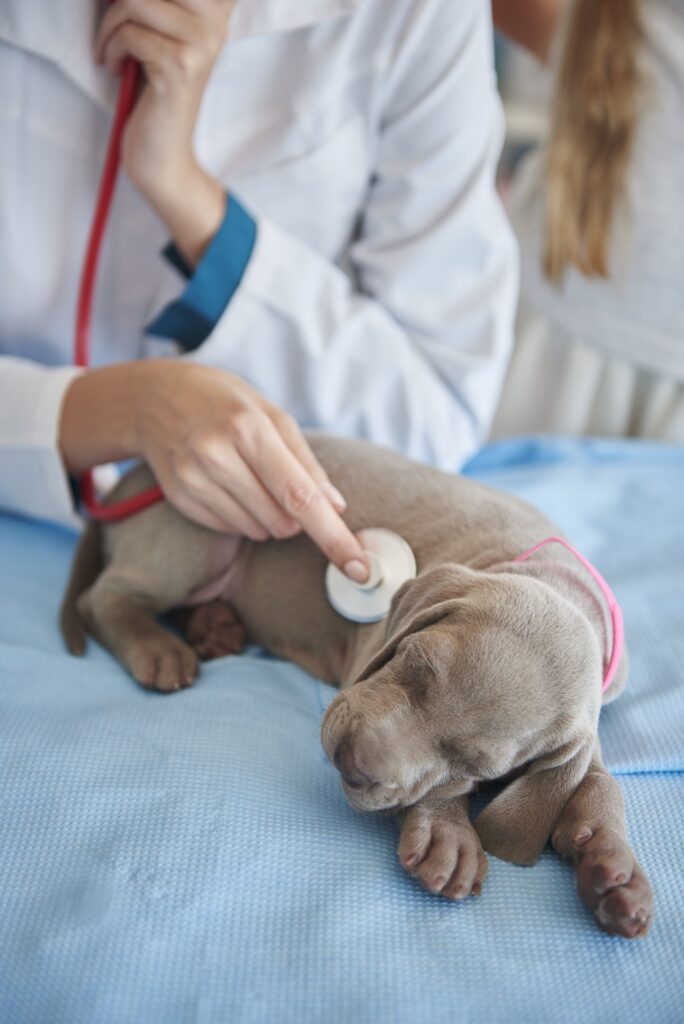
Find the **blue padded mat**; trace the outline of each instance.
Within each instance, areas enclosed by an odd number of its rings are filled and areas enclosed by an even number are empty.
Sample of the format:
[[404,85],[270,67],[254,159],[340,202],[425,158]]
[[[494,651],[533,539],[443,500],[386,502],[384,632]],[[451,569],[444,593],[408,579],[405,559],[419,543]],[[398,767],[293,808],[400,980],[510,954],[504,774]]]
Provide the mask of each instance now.
[[630,943],[602,935],[574,895],[571,870],[548,851],[533,869],[492,861],[482,896],[457,906],[424,893],[398,866],[394,822],[357,814],[347,806],[318,742],[319,718],[334,692],[288,664],[254,654],[206,665],[198,686],[168,699],[140,691],[104,652],[93,646],[83,662],[66,656],[55,629],[56,612],[74,538],[51,527],[0,517],[0,1024],[348,1024],[570,1024],[680,1024],[684,1019],[684,900],[681,881],[684,864],[684,560],[680,546],[684,513],[684,451],[646,444],[521,443],[492,446],[468,468],[472,475],[526,497],[547,511],[607,576],[624,606],[633,672],[628,692],[602,715],[603,746],[625,792],[631,837],[657,892],[656,920],[647,941]]

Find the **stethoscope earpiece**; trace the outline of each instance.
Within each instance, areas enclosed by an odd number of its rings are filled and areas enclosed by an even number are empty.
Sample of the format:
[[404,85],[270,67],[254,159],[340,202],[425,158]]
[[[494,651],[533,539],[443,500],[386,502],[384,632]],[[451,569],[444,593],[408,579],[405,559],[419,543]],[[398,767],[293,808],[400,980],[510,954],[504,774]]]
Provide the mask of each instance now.
[[393,597],[403,584],[416,576],[417,569],[414,555],[408,543],[401,536],[382,528],[367,528],[358,532],[357,536],[368,557],[370,574],[368,579],[363,585],[352,581],[333,565],[329,563],[325,577],[326,593],[331,606],[342,616],[351,621],[368,624],[380,621],[388,616]]

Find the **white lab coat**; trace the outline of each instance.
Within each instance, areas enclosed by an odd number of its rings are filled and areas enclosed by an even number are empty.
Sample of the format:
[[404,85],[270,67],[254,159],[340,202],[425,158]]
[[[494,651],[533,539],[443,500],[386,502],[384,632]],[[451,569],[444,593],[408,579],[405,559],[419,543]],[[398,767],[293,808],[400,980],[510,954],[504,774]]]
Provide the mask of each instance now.
[[[238,0],[229,37],[206,90],[195,138],[199,159],[250,211],[257,221],[257,243],[242,283],[206,342],[188,358],[231,369],[303,423],[369,438],[454,470],[487,434],[510,347],[517,282],[516,246],[495,192],[493,176],[502,139],[502,120],[493,67],[489,4],[478,0]],[[56,447],[59,412],[71,371],[74,310],[81,266],[117,85],[92,63],[91,49],[97,5],[89,0],[0,0],[0,507],[65,522],[73,521],[71,495]],[[120,181],[104,246],[94,313],[93,360],[95,365],[176,352],[174,344],[145,334],[144,327],[186,283],[158,254],[168,239],[165,227],[126,179]]]

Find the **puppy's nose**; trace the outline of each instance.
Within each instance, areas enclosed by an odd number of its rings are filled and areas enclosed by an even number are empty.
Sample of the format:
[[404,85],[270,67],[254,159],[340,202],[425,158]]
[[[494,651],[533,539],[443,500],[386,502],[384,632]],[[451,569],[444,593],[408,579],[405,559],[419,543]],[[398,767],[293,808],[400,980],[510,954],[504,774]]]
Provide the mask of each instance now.
[[337,748],[334,755],[334,762],[344,782],[351,788],[360,788],[376,781],[361,768],[356,760],[352,746],[349,740],[343,740]]

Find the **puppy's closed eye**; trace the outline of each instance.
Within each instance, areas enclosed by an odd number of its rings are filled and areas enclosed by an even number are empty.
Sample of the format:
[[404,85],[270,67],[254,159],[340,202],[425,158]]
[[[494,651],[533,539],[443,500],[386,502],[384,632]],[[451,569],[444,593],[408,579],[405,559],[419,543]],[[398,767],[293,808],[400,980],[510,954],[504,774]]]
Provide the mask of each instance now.
[[467,746],[460,740],[444,739],[439,741],[439,752],[449,763],[452,769],[459,774],[475,780],[489,777],[489,766],[487,757],[480,751]]
[[465,739],[444,739],[440,741],[440,751],[453,768],[467,777],[480,781],[487,781],[501,778],[506,775],[516,766],[515,761],[518,751],[517,744],[511,741],[489,740],[472,741]]

